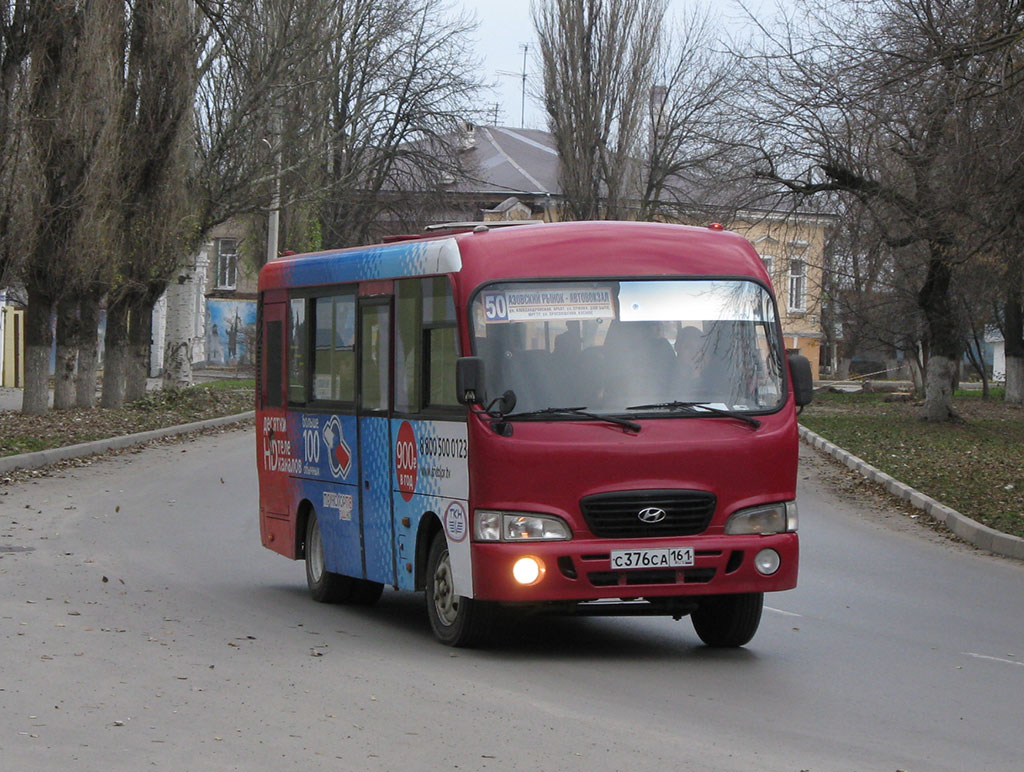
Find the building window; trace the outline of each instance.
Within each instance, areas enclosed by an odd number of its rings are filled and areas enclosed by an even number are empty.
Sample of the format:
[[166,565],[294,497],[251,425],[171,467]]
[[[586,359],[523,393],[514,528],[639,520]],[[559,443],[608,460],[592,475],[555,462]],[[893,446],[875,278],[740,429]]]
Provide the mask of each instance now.
[[793,312],[805,311],[806,281],[806,265],[803,259],[795,258],[790,260],[788,303],[788,311]]
[[217,274],[216,289],[235,289],[237,273],[237,239],[215,239]]
[[774,286],[774,265],[775,261],[773,256],[769,255],[761,255],[762,261],[772,283]]

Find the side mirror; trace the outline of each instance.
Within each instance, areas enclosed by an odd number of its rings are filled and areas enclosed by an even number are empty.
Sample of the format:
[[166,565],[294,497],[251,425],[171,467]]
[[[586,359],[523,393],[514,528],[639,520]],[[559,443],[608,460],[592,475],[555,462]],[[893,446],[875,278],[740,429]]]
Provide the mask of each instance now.
[[485,370],[484,361],[481,357],[468,356],[459,358],[456,362],[456,381],[457,399],[460,404],[467,405],[482,403],[486,397],[484,389]]
[[795,402],[798,407],[802,407],[812,402],[813,396],[813,379],[809,359],[796,353],[788,357]]

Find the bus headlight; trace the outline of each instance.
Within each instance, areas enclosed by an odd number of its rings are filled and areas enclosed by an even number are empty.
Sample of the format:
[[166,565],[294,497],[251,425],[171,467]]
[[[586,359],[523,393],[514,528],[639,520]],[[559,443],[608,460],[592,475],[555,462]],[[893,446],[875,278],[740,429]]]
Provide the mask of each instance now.
[[743,534],[773,534],[789,532],[796,532],[798,525],[797,505],[794,501],[766,505],[740,510],[731,515],[725,525],[725,533],[734,535]]
[[571,537],[568,525],[559,518],[552,516],[477,510],[474,516],[474,535],[477,541],[537,541],[567,540]]

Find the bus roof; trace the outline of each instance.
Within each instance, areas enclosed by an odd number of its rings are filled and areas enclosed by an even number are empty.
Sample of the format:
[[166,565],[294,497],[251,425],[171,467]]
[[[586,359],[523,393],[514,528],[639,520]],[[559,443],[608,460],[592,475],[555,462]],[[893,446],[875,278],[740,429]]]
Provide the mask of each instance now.
[[750,276],[768,283],[768,276],[752,244],[737,234],[716,229],[671,224],[615,221],[590,221],[543,224],[517,228],[480,228],[382,244],[284,257],[267,264],[260,272],[259,290],[451,273],[458,273],[463,300],[474,287],[489,281],[549,277],[597,277],[710,275],[723,276]]

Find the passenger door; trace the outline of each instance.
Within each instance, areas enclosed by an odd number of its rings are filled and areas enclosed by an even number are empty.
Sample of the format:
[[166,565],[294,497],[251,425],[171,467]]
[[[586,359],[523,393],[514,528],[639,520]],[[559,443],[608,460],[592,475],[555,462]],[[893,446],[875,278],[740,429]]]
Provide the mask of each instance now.
[[364,552],[364,574],[367,579],[388,584],[395,584],[394,539],[390,493],[391,471],[390,404],[391,382],[391,296],[359,299],[359,346],[360,356],[358,408],[360,473],[360,506]]
[[280,551],[288,549],[286,544],[270,544],[272,534],[280,529],[280,524],[268,523],[268,519],[289,520],[288,474],[278,462],[277,443],[287,440],[286,348],[287,302],[264,302],[261,309],[261,327],[259,402],[257,425],[257,463],[260,492],[260,524],[264,544]]

